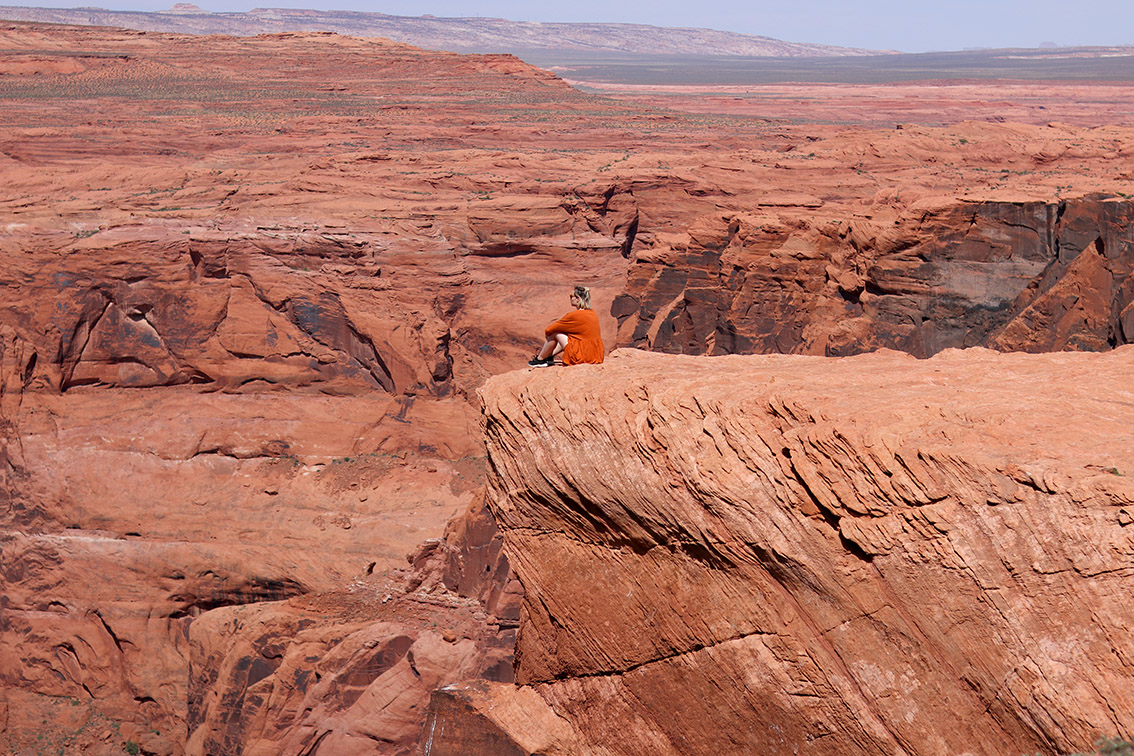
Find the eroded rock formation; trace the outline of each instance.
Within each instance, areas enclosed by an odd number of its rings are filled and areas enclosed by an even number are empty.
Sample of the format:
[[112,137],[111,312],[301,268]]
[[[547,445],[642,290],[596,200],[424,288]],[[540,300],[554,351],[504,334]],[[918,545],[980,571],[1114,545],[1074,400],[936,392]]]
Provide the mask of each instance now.
[[[371,605],[362,594],[320,610],[319,595],[340,596],[355,580],[383,585],[424,540],[441,536],[448,520],[478,499],[484,457],[468,392],[488,374],[525,360],[541,324],[564,309],[563,285],[538,273],[550,263],[571,279],[611,282],[621,277],[634,207],[606,187],[503,200],[446,170],[458,184],[433,197],[420,187],[389,186],[388,176],[409,175],[420,154],[363,150],[339,165],[306,142],[325,122],[281,134],[278,110],[311,107],[259,94],[277,87],[305,87],[336,100],[326,83],[345,72],[319,36],[223,43],[206,55],[207,42],[116,32],[7,28],[1,33],[17,49],[3,61],[5,93],[54,131],[24,134],[14,110],[5,110],[3,171],[13,192],[0,239],[7,296],[0,306],[1,512],[0,516],[2,747],[122,748],[128,741],[153,754],[306,747],[327,736],[337,749],[358,736],[349,725],[373,710],[312,684],[323,701],[300,718],[306,688],[288,677],[310,657],[329,658],[322,672],[356,693],[379,678],[406,707],[389,729],[389,749],[412,748],[431,687],[481,670],[498,678],[511,668],[481,642],[480,597],[379,603],[371,617],[336,609],[341,604]],[[441,53],[414,60],[401,45],[358,40],[379,80],[405,81],[410,98],[422,97],[430,70],[452,92],[469,58]],[[567,86],[513,59],[495,57],[472,65],[463,91],[479,109],[474,80],[486,75],[484,94],[507,99],[534,82],[536,99]],[[213,82],[194,90],[212,113],[192,122],[165,117],[190,68]],[[395,673],[366,659],[367,628],[380,620]],[[405,657],[414,647],[429,680],[399,687]],[[374,129],[420,128],[402,101]],[[24,68],[21,49],[72,65]],[[268,154],[288,174],[249,180]],[[81,92],[99,102],[98,117],[65,103]],[[250,118],[231,112],[233,87],[249,94]],[[57,43],[95,49],[91,55],[51,57]],[[432,628],[451,624],[466,633],[451,643]],[[507,159],[492,151],[468,155],[494,165]],[[74,215],[59,196],[83,192]],[[277,684],[291,693],[262,699],[258,692]],[[316,163],[330,183],[305,176]],[[277,53],[294,62],[280,74]],[[280,602],[305,597],[302,610]],[[322,629],[299,627],[311,616]]]
[[410,569],[394,576],[360,576],[345,589],[285,602],[238,606],[210,612],[192,624],[189,635],[188,751],[195,753],[352,754],[407,754],[416,751],[430,696],[438,687],[469,680],[509,682],[513,679],[512,660],[520,607],[518,587],[501,552],[502,543],[496,525],[480,499],[467,512],[452,521],[444,538],[427,540],[412,556]]
[[560,751],[602,753],[992,754],[1079,751],[1103,734],[1134,733],[1132,606],[1125,598],[1134,587],[1134,396],[1131,392],[1134,346],[1102,354],[1001,355],[984,349],[948,350],[927,361],[889,351],[836,360],[799,356],[692,358],[619,350],[603,366],[503,375],[484,387],[484,429],[492,469],[490,502],[525,597],[517,646],[517,689],[470,686],[439,691],[426,731],[434,734],[432,754],[477,753],[478,729],[507,752],[528,753],[540,718],[556,723]]
[[967,202],[910,208],[900,213],[865,214],[790,225],[771,218],[739,213],[706,218],[683,234],[638,248],[625,293],[613,305],[629,344],[671,353],[716,354],[776,352],[845,355],[887,346],[924,357],[950,347],[988,346],[1007,351],[1103,350],[1134,341],[1134,203],[1119,197],[1095,197],[1063,202]]
[[[994,238],[1006,212],[1045,218],[1064,203],[1058,260],[1029,295],[1028,275],[1055,247],[1029,248],[1013,266],[984,268],[1000,296],[1020,285],[1018,317],[995,333],[1020,345],[1048,329],[1062,347],[1095,348],[1103,329],[1127,329],[1128,237],[1110,228],[1129,214],[1120,197],[1133,194],[1131,129],[980,123],[874,130],[838,125],[695,116],[588,95],[510,56],[461,56],[327,34],[209,38],[0,23],[0,172],[7,188],[0,223],[0,611],[0,749],[66,748],[115,753],[132,742],[147,753],[411,750],[430,686],[476,678],[433,702],[495,722],[507,711],[527,711],[549,736],[526,743],[568,743],[528,689],[502,688],[514,616],[497,605],[519,596],[482,517],[455,524],[441,548],[446,522],[478,502],[485,465],[474,393],[487,377],[523,366],[546,323],[564,312],[570,283],[592,285],[607,344],[637,343],[638,317],[650,347],[667,322],[700,352],[739,302],[768,294],[756,273],[782,263],[779,282],[802,312],[780,314],[807,332],[803,342],[781,329],[785,348],[852,350],[854,339],[916,347],[914,316],[991,332],[991,324],[918,302],[925,270],[947,273],[959,303],[985,301],[961,284],[967,268],[931,241],[978,216],[983,254],[1014,259]],[[755,266],[722,279],[727,295],[697,282],[735,254]],[[967,87],[965,113],[997,111],[1004,94],[991,85],[977,108]],[[649,304],[654,295],[687,312],[688,328]],[[524,674],[553,663],[522,644]],[[879,294],[865,285],[875,267],[893,289]],[[888,246],[889,228],[916,240],[914,247]],[[564,641],[565,670],[584,657]],[[403,573],[406,552],[418,554],[415,573]],[[675,645],[666,634],[632,643]],[[1126,90],[1115,87],[1111,107],[1122,109]],[[611,647],[622,661],[642,656]]]

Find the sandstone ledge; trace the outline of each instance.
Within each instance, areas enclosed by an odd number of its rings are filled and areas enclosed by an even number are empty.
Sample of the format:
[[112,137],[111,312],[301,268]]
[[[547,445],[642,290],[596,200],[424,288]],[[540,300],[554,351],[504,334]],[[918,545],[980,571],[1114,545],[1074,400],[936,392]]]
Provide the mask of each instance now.
[[[946,351],[927,361],[888,351],[837,360],[794,356],[691,358],[619,350],[602,366],[515,372],[492,379],[482,390],[485,436],[491,463],[491,505],[503,533],[506,553],[526,593],[517,648],[517,682],[531,685],[594,753],[988,754],[1071,751],[1088,746],[1098,735],[1134,733],[1132,590],[1134,586],[1134,347],[1103,354],[1004,355],[982,349]],[[521,742],[524,716],[512,724]]]

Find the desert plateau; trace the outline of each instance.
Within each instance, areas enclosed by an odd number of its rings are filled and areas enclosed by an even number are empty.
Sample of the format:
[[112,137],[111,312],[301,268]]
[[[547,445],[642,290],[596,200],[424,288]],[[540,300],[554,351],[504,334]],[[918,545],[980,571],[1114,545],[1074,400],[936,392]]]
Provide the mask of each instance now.
[[[205,35],[0,20],[0,723],[0,754],[517,756],[521,755],[1058,756],[1134,739],[1134,109],[1132,49],[1074,53],[1098,68],[1043,68],[1025,77],[964,57],[971,75],[884,75],[829,77],[807,60],[730,79],[708,65],[673,77],[648,60],[552,58],[448,52],[324,31]],[[602,365],[527,367],[575,284],[590,287],[608,353]],[[854,56],[858,66],[909,66],[899,55]]]

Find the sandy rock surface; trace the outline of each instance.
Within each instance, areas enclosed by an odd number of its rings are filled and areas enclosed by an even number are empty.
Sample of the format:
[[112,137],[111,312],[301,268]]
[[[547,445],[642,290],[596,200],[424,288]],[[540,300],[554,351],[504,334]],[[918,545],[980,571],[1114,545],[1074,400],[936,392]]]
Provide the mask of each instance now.
[[[490,503],[525,595],[517,648],[517,682],[532,687],[593,753],[1001,753],[1082,750],[1102,734],[1131,734],[1130,594],[1134,574],[1134,399],[1128,379],[1134,366],[1134,346],[1103,354],[1002,355],[984,349],[948,350],[927,361],[890,351],[839,360],[786,356],[687,358],[619,350],[602,366],[497,376],[483,388],[485,436],[493,469]],[[494,720],[492,732],[521,741],[532,715]]]
[[[749,85],[645,84],[618,83],[587,77],[586,71],[576,72],[569,67],[556,71],[570,83],[629,101],[695,113],[731,114],[762,118],[791,120],[806,111],[813,128],[848,124],[892,130],[898,125],[949,125],[972,121],[1046,126],[1051,123],[1091,127],[1128,124],[1130,109],[1134,102],[1134,92],[1127,83],[1107,81],[1079,81],[1061,86],[1045,81],[955,79],[893,82],[873,84],[807,83]],[[1129,47],[1117,52],[1129,54]]]

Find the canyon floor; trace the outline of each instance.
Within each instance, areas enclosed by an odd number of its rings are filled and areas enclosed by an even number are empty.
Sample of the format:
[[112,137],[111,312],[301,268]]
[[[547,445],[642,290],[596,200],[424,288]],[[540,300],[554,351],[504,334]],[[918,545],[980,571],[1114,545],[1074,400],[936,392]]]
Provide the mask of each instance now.
[[[817,359],[888,347],[927,357],[953,347],[986,346],[1008,351],[1107,350],[1134,342],[1134,85],[1117,81],[986,81],[649,88],[589,81],[585,91],[510,56],[465,56],[325,33],[208,37],[1,22],[0,41],[0,259],[0,446],[3,507],[0,517],[0,747],[14,753],[411,753],[419,749],[433,691],[472,680],[511,686],[516,636],[530,617],[522,577],[539,574],[497,531],[484,490],[500,485],[500,463],[488,460],[479,390],[490,377],[525,369],[546,324],[566,310],[571,283],[592,286],[607,345],[686,353],[795,352]],[[1087,746],[1093,729],[1129,727],[1084,705],[1073,722],[1004,728],[1003,742],[1044,751]],[[903,734],[896,740],[907,753],[935,754],[959,744]],[[1128,447],[1100,464],[1130,475]],[[1112,579],[1130,579],[1130,564],[1117,559]]]

